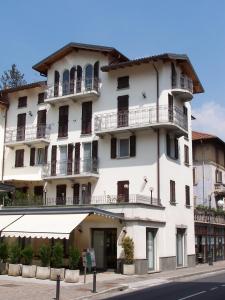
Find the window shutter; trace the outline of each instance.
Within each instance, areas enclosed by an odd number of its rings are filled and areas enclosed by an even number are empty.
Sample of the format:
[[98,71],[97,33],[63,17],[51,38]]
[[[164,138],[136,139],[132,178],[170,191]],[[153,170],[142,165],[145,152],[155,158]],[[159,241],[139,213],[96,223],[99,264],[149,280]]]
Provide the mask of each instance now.
[[79,199],[80,189],[80,185],[79,183],[75,183],[73,187],[73,204],[79,204]]
[[115,138],[111,138],[111,158],[114,159],[116,158],[117,152],[117,139]]
[[97,141],[93,141],[92,144],[92,158],[95,160],[97,160],[98,156],[98,141],[96,140]]
[[82,134],[87,134],[91,133],[92,129],[92,102],[90,101],[88,102],[83,102],[82,105],[82,129],[81,127]]
[[135,157],[136,155],[136,137],[137,136],[133,135],[131,136],[130,137],[130,157]]
[[56,175],[56,166],[57,150],[57,146],[55,145],[52,146],[51,155],[51,175],[54,176]]
[[30,166],[34,166],[35,164],[35,148],[31,148],[30,151]]
[[80,172],[80,143],[75,143],[75,171],[74,169],[75,173],[75,174],[79,174]]
[[68,118],[69,106],[67,105],[65,106],[63,106],[59,107],[59,114],[58,131],[58,137],[67,137],[68,135]]
[[45,146],[45,152],[44,163],[47,164],[48,156],[48,146]]
[[87,190],[88,204],[91,203],[91,183],[89,182],[88,181]]
[[186,185],[185,187],[186,199],[186,206],[190,206],[190,187]]
[[68,144],[68,154],[67,158],[68,156],[67,165],[67,174],[70,175],[72,174],[72,169],[73,153],[73,144],[71,143],[72,144]]
[[186,145],[184,145],[184,149],[185,163],[187,165],[189,165],[189,147]]
[[166,142],[167,152],[167,156],[170,156],[171,154],[171,150],[170,152],[171,148],[171,145],[170,136],[168,133],[166,136]]
[[179,157],[179,149],[178,145],[179,145],[178,143],[178,139],[176,138],[174,139],[175,153],[175,159],[178,159]]

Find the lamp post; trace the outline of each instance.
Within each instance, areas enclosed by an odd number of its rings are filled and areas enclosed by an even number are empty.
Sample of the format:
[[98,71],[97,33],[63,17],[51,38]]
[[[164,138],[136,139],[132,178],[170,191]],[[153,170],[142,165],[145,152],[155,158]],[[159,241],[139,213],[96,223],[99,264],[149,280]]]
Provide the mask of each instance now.
[[153,200],[152,196],[154,188],[152,187],[150,187],[149,191],[150,189],[150,199],[152,205],[152,200]]

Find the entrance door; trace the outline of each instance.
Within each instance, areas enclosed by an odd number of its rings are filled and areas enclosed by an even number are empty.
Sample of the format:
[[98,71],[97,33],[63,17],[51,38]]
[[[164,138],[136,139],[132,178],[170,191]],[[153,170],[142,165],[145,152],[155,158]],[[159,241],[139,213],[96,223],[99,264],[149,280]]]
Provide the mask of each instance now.
[[176,238],[177,256],[177,267],[181,267],[184,266],[184,236],[185,230],[183,229],[179,229],[178,227],[177,232]]
[[117,229],[93,229],[92,234],[92,245],[95,251],[96,259],[96,265],[98,269],[116,269],[117,253]]
[[56,188],[56,205],[65,205],[66,203],[66,185],[57,185]]
[[59,170],[59,174],[62,175],[66,175],[67,173],[67,146],[60,146],[60,155]]
[[148,262],[148,271],[152,271],[155,270],[155,243],[156,229],[153,229],[147,228],[146,237],[146,255]]

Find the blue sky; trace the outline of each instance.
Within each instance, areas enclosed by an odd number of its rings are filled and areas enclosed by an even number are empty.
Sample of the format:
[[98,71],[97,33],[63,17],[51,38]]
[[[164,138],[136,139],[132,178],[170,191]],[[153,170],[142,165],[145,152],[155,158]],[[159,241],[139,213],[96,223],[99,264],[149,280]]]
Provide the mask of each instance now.
[[[190,0],[186,1],[170,0],[157,1],[149,0],[116,0],[110,1],[104,0],[87,0],[83,1],[71,0],[8,0],[0,2],[1,17],[0,22],[0,33],[1,37],[0,48],[0,74],[15,62],[24,73],[28,82],[38,80],[38,74],[32,70],[32,65],[67,43],[71,41],[106,45],[115,47],[129,57],[134,58],[167,52],[184,53],[188,54],[194,66],[205,89],[205,94],[197,95],[193,103],[194,112],[197,116],[205,110],[211,118],[213,109],[218,109],[222,119],[225,112],[225,73],[225,0]],[[194,127],[203,130],[214,131],[225,138],[224,130],[218,131],[218,126],[211,127],[215,122],[201,117]],[[218,125],[217,111],[213,111],[213,116]],[[210,121],[211,125],[206,122]]]

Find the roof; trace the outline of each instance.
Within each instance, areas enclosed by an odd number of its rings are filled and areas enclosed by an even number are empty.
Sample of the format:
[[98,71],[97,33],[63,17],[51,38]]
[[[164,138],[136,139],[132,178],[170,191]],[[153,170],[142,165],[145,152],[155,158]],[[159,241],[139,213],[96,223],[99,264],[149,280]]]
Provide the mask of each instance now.
[[222,145],[223,147],[225,146],[225,142],[218,137],[214,135],[206,133],[194,131],[192,131],[192,141],[195,142],[207,141],[216,143]]
[[127,61],[121,62],[114,64],[107,65],[102,67],[101,69],[103,72],[107,72],[121,68],[130,67],[141,64],[148,63],[160,60],[167,61],[176,61],[183,69],[187,75],[191,76],[190,77],[193,81],[194,89],[194,93],[200,93],[204,92],[204,89],[192,65],[187,55],[185,54],[164,53],[164,54],[157,55],[145,57]]
[[22,90],[24,90],[32,88],[41,87],[46,85],[47,83],[47,81],[39,81],[37,82],[30,83],[23,85],[21,85],[16,87],[0,90],[0,97],[5,95],[9,93],[16,92]]
[[39,62],[33,66],[33,69],[45,75],[47,75],[47,71],[50,65],[61,58],[73,51],[76,50],[83,50],[99,52],[107,53],[115,57],[117,62],[126,61],[130,60],[129,59],[115,48],[111,47],[96,45],[77,43],[72,42],[66,45],[50,55]]

